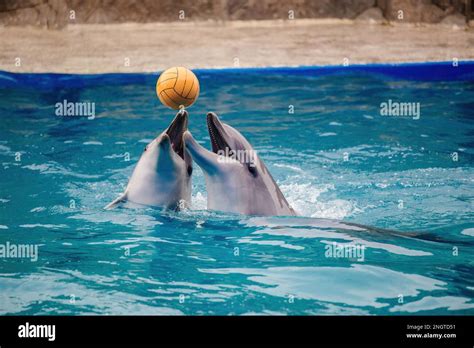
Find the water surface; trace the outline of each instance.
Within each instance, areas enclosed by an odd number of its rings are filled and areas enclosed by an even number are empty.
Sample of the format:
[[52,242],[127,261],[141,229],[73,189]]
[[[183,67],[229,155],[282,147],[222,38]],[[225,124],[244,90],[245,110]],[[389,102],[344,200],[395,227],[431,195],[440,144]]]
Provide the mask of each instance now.
[[[178,213],[147,207],[124,208],[108,211],[101,209],[122,191],[145,145],[162,131],[175,115],[160,105],[153,90],[157,76],[147,75],[114,81],[115,77],[30,75],[35,84],[16,83],[14,75],[1,76],[11,82],[0,89],[0,244],[11,243],[39,244],[39,260],[0,259],[0,314],[174,314],[201,315],[286,314],[291,315],[358,314],[474,314],[474,125],[474,81],[423,81],[359,72],[331,75],[285,73],[276,71],[214,72],[198,71],[202,95],[190,111],[190,128],[195,138],[210,147],[204,118],[207,111],[214,111],[248,137],[300,217],[249,217],[206,210],[206,191],[202,171],[194,166],[192,208]],[[95,102],[96,119],[55,116],[55,103],[65,100]],[[380,116],[380,103],[390,100],[421,103],[421,118]],[[333,243],[365,245],[364,260],[326,257],[326,246]],[[400,231],[411,237],[334,223],[325,218]]]

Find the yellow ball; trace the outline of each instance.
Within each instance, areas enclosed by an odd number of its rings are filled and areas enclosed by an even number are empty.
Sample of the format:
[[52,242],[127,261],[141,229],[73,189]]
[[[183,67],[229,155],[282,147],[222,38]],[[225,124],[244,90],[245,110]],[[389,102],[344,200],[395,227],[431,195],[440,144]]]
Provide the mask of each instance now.
[[159,78],[156,85],[156,92],[158,97],[163,104],[173,109],[178,109],[182,106],[187,107],[193,104],[198,99],[200,88],[198,79],[192,71],[183,67],[173,67],[164,71]]

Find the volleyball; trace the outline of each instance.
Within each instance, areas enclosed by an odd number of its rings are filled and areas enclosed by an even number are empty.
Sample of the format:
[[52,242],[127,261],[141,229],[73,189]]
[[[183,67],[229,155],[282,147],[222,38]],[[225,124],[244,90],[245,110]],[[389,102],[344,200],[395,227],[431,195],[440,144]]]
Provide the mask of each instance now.
[[200,88],[198,79],[192,71],[183,67],[173,67],[164,71],[159,78],[156,85],[156,92],[158,97],[163,104],[173,109],[178,109],[182,107],[187,107],[193,104],[198,99]]

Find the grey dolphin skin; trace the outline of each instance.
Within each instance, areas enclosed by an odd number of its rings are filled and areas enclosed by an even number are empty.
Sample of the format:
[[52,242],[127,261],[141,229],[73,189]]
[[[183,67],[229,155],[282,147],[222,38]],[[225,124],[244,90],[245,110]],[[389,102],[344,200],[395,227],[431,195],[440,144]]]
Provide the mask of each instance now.
[[201,168],[205,176],[208,198],[207,205],[208,209],[251,215],[276,216],[293,216],[297,214],[290,206],[268,170],[244,136],[234,128],[220,121],[215,113],[207,113],[207,124],[213,151],[209,151],[196,142],[189,131],[184,132],[185,149],[191,154],[193,159]]
[[192,159],[186,151],[183,139],[183,135],[188,126],[188,113],[184,110],[180,110],[167,129],[147,145],[133,172],[125,191],[116,199],[104,208],[109,209],[122,202],[128,201],[136,203],[173,209],[177,209],[185,202],[190,202],[191,196],[191,187]]

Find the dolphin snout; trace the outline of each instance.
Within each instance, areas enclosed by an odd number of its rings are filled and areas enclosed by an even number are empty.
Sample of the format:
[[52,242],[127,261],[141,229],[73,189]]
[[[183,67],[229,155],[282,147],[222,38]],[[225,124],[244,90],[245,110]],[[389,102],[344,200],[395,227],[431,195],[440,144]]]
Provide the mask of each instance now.
[[191,151],[197,149],[199,145],[194,138],[189,130],[187,130],[183,133],[182,140],[186,149]]
[[185,131],[183,135],[183,140],[185,144],[186,149],[191,156],[194,161],[200,166],[202,170],[208,173],[215,172],[218,167],[217,159],[217,155],[209,151],[197,142],[189,131]]
[[187,117],[189,115],[187,111],[184,108],[180,110],[177,114],[178,116],[183,117]]
[[184,160],[183,137],[183,133],[187,130],[188,126],[188,119],[189,113],[183,109],[178,112],[168,128],[164,133],[169,137],[169,141],[172,146],[174,151]]
[[207,115],[206,120],[207,118],[207,124],[209,129],[213,128],[217,130],[222,133],[225,133],[225,131],[219,118],[214,112],[208,112]]
[[171,141],[169,136],[166,134],[162,134],[158,139],[158,145],[163,148],[165,147],[169,147],[171,145]]
[[192,139],[192,136],[189,130],[186,130],[183,134],[183,139],[185,143],[190,140],[191,137]]
[[215,121],[219,121],[218,115],[213,112],[208,112],[207,114],[207,118],[208,122],[210,120]]

